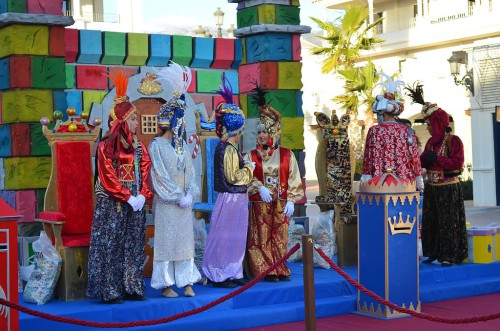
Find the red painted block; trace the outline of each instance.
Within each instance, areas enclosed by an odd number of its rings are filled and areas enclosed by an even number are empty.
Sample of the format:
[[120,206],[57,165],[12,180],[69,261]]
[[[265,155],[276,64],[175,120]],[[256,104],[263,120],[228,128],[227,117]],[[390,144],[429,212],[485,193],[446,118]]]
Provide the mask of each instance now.
[[19,222],[34,222],[36,213],[36,205],[37,207],[36,198],[36,192],[33,190],[26,190],[22,191],[16,191],[16,208],[19,213],[23,216]]
[[27,7],[27,13],[40,14],[63,15],[62,10],[62,4],[63,0],[25,0]]
[[66,28],[65,30],[64,41],[66,61],[68,63],[75,63],[79,50],[79,31],[76,29],[70,29]]
[[31,87],[32,83],[32,62],[30,57],[24,56],[14,56],[9,59],[10,72],[11,88],[27,88]]
[[30,156],[30,128],[28,123],[18,123],[16,124],[12,124],[10,129],[11,133],[11,143],[12,155],[13,157],[22,156]]
[[301,54],[301,49],[300,36],[299,34],[296,34],[292,35],[292,57],[293,61],[299,61],[302,59]]
[[56,26],[52,26],[51,28],[50,26],[49,47],[49,51],[51,56],[63,57],[66,55],[65,46],[65,29],[64,27]]
[[[139,71],[139,67],[125,67],[115,66],[111,66],[108,68],[108,72],[113,68],[120,68],[130,75],[130,77],[137,75]],[[114,84],[111,79],[108,79],[108,86],[109,90],[113,89],[115,85]]]
[[195,93],[196,91],[196,70],[192,69],[191,68],[192,79],[190,84],[187,90],[188,93]]
[[245,65],[240,65],[238,74],[239,86],[239,93],[247,93],[254,89],[256,84],[265,89],[277,89],[278,71],[278,62],[261,62]]
[[[222,96],[218,95],[213,97],[213,109],[216,109],[219,103],[221,102],[225,102]],[[238,96],[234,95],[233,96],[233,102],[235,103],[241,108],[239,104],[239,100]]]
[[278,62],[263,62],[259,64],[261,65],[260,73],[260,87],[264,89],[277,89],[278,87]]
[[88,89],[107,90],[107,72],[105,66],[77,65],[76,68],[76,85],[77,89]]
[[234,61],[235,53],[235,39],[217,38],[215,40],[215,57],[212,63],[211,68],[218,69],[229,69]]

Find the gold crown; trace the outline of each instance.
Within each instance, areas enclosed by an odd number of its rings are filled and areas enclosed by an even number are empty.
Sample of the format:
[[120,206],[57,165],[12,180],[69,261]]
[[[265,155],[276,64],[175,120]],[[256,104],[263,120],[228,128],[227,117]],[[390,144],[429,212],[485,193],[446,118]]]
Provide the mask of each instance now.
[[75,116],[76,110],[70,107],[66,111],[68,118],[66,121],[62,122],[63,114],[61,111],[56,110],[53,115],[55,122],[55,126],[51,129],[47,126],[50,124],[50,120],[46,117],[41,118],[40,122],[42,125],[42,131],[51,146],[54,142],[61,141],[89,141],[94,142],[99,138],[101,119],[95,119],[92,126],[89,126],[87,122],[89,115],[85,112]]
[[402,212],[399,212],[399,220],[397,220],[397,216],[393,216],[391,221],[391,216],[387,219],[391,230],[391,234],[393,235],[400,234],[411,234],[411,233],[416,222],[416,217],[413,217],[413,221],[411,223],[410,218],[411,216],[408,214],[406,217],[406,221],[403,221],[402,214]]

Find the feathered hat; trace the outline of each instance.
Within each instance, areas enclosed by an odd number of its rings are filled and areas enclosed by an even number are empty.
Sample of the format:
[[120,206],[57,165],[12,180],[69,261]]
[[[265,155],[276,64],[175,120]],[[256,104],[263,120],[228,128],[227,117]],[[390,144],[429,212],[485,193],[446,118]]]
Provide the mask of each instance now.
[[260,112],[260,117],[259,122],[257,128],[258,131],[267,130],[268,133],[271,140],[268,146],[274,147],[277,143],[280,137],[281,131],[281,114],[270,105],[266,100],[266,96],[267,92],[262,89],[257,85],[252,91],[257,93],[252,96],[252,102],[257,105]]
[[126,121],[131,115],[137,112],[136,107],[128,101],[128,96],[126,95],[129,78],[129,74],[120,68],[118,69],[112,68],[108,76],[113,82],[116,88],[116,95],[113,106],[110,110],[108,121],[108,125],[110,129],[110,133],[105,143],[105,155],[110,158],[117,159],[121,150],[128,153],[132,152],[137,146],[136,138],[130,130]]
[[386,82],[382,82],[376,85],[381,85],[385,91],[383,95],[377,95],[374,102],[372,106],[373,111],[378,114],[387,113],[397,116],[401,114],[404,110],[404,104],[400,100],[401,91],[400,86],[404,86],[404,82],[399,80],[394,81],[391,77],[384,73],[380,71],[379,75],[386,78]]
[[161,106],[157,114],[158,124],[159,128],[163,130],[171,129],[174,133],[172,140],[172,145],[177,152],[181,152],[183,143],[182,137],[184,132],[185,122],[185,115],[186,109],[185,94],[191,82],[192,78],[191,71],[188,67],[183,66],[171,61],[170,66],[158,71],[158,80],[167,82],[167,84],[173,87],[173,94],[171,99],[166,103]]
[[236,136],[242,133],[244,127],[245,119],[243,112],[233,100],[233,96],[232,87],[230,83],[227,79],[224,72],[221,76],[221,82],[220,89],[214,92],[222,96],[224,101],[219,103],[216,108],[216,133],[218,137],[224,140],[227,140],[227,138]]

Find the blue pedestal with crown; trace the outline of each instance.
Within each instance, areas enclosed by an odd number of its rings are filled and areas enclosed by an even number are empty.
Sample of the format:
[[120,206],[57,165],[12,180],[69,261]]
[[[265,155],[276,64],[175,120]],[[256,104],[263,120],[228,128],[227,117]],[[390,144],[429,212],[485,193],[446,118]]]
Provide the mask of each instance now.
[[[403,183],[391,174],[385,174],[360,185],[360,192],[357,192],[358,218],[358,281],[368,289],[394,304],[420,312],[419,285],[418,234],[418,206],[420,202],[419,193],[415,191],[413,184]],[[406,316],[379,303],[374,299],[358,290],[357,312],[362,314],[385,319],[389,319]]]

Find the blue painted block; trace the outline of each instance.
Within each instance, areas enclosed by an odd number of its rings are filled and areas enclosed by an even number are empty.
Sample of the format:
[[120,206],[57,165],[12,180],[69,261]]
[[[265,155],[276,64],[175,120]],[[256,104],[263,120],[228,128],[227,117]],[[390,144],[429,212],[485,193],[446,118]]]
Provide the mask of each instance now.
[[214,59],[214,38],[199,38],[197,37],[193,39],[194,51],[193,49],[194,56],[192,61],[189,67],[196,68],[209,68]]
[[9,89],[10,87],[10,72],[9,57],[0,60],[0,89]]
[[2,189],[0,192],[0,198],[4,201],[12,208],[15,210],[16,210],[16,191],[9,191],[3,190],[3,186]]
[[3,13],[9,12],[8,11],[7,0],[0,0],[0,14]]
[[235,46],[234,53],[234,61],[232,65],[231,66],[232,69],[236,69],[239,67],[242,60],[243,52],[243,48],[241,39],[235,39],[234,48]]
[[172,48],[171,50],[172,45],[171,36],[169,35],[154,34],[150,34],[150,56],[147,62],[147,66],[168,66],[168,63],[172,56]]
[[[398,193],[373,193],[357,192],[358,220],[359,282],[371,291],[401,307],[402,306],[420,312],[419,283],[419,271],[417,247],[418,233],[418,208],[419,196],[418,192]],[[362,314],[387,319],[408,316],[390,309],[363,293],[359,291],[357,311]]]
[[302,108],[303,104],[302,97],[303,93],[302,91],[298,91],[296,92],[297,100],[296,104],[297,106],[297,117],[304,117],[303,109]]
[[239,94],[238,74],[238,73],[234,71],[230,71],[232,72],[225,72],[226,77],[232,86],[233,94]]
[[79,30],[79,35],[80,51],[78,56],[77,63],[95,64],[99,64],[103,53],[102,48],[102,32],[94,30]]
[[10,125],[0,125],[0,157],[8,157],[12,156],[11,147],[11,138]]
[[292,35],[287,34],[267,33],[247,37],[245,41],[246,51],[246,63],[248,64],[256,62],[273,61],[292,61],[293,54],[292,53]]
[[65,113],[67,108],[68,108],[66,92],[64,91],[57,90],[53,92],[54,108],[55,109],[61,111],[64,115]]
[[[66,94],[67,107],[71,107],[76,109],[76,114],[80,114],[82,110],[82,91],[67,91]],[[64,116],[62,120],[67,120],[67,115],[65,111],[63,111]]]

